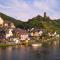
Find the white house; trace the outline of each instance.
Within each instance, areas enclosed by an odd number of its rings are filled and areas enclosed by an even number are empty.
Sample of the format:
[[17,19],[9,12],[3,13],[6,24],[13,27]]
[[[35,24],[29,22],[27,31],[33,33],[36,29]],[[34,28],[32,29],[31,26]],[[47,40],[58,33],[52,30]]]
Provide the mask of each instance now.
[[13,38],[13,40],[16,44],[20,43],[20,40],[17,38]]
[[8,23],[5,23],[4,26],[7,27],[8,27]]
[[21,35],[21,39],[19,40],[30,40],[28,34],[23,34],[25,35]]
[[15,27],[14,23],[11,23],[11,28],[14,29]]
[[39,31],[39,36],[42,36],[43,32],[44,31]]
[[4,20],[0,17],[0,25],[2,26],[4,24]]
[[33,36],[42,36],[43,32],[44,31],[34,31],[30,33],[32,37]]
[[8,32],[7,34],[6,32],[6,38],[8,38],[12,36],[13,36],[13,32],[12,34],[13,29],[9,29]]

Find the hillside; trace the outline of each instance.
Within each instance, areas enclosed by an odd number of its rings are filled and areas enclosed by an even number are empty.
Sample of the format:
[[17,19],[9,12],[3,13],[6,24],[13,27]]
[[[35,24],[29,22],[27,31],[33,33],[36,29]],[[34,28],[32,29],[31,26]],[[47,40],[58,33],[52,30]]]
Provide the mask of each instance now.
[[3,20],[13,22],[14,23],[16,27],[20,27],[23,22],[19,20],[17,20],[11,17],[4,14],[0,12],[0,18],[1,16]]
[[36,16],[38,17],[35,17],[31,19],[28,21],[29,27],[32,27],[45,29],[49,31],[55,31],[60,32],[60,19],[56,20],[51,20],[49,17],[45,18],[40,16]]
[[13,22],[17,28],[18,27],[24,29],[30,29],[34,27],[34,28],[45,29],[49,31],[56,31],[60,33],[60,19],[56,20],[51,20],[49,17],[45,16],[47,17],[43,17],[39,15],[33,18],[28,20],[27,22],[22,22],[24,21],[17,20],[2,13],[0,13],[0,15],[4,20]]

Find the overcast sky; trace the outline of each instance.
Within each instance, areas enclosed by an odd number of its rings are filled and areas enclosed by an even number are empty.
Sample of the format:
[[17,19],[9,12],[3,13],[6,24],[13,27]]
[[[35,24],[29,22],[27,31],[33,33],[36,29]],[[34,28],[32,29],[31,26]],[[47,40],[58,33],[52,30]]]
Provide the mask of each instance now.
[[55,19],[56,18],[60,18],[60,0],[0,0],[0,12],[2,12],[10,16],[20,20],[25,21],[29,19],[30,18],[34,17],[39,14],[43,16],[43,13],[46,12],[49,17],[50,15],[50,18]]

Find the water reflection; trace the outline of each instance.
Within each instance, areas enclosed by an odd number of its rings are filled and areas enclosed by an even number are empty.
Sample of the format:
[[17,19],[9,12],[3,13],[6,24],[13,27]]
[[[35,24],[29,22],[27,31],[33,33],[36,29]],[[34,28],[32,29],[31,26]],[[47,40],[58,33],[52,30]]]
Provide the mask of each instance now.
[[60,59],[60,48],[54,47],[40,47],[36,48],[30,47],[26,47],[22,46],[24,47],[12,47],[0,48],[0,60],[55,60]]

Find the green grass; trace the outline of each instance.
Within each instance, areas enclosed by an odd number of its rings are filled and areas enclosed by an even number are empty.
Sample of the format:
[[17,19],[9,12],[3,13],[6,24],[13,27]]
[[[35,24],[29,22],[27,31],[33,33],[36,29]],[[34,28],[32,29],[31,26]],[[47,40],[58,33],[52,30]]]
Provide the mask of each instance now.
[[7,47],[12,46],[16,46],[16,44],[10,45],[12,44],[0,44],[0,47]]

